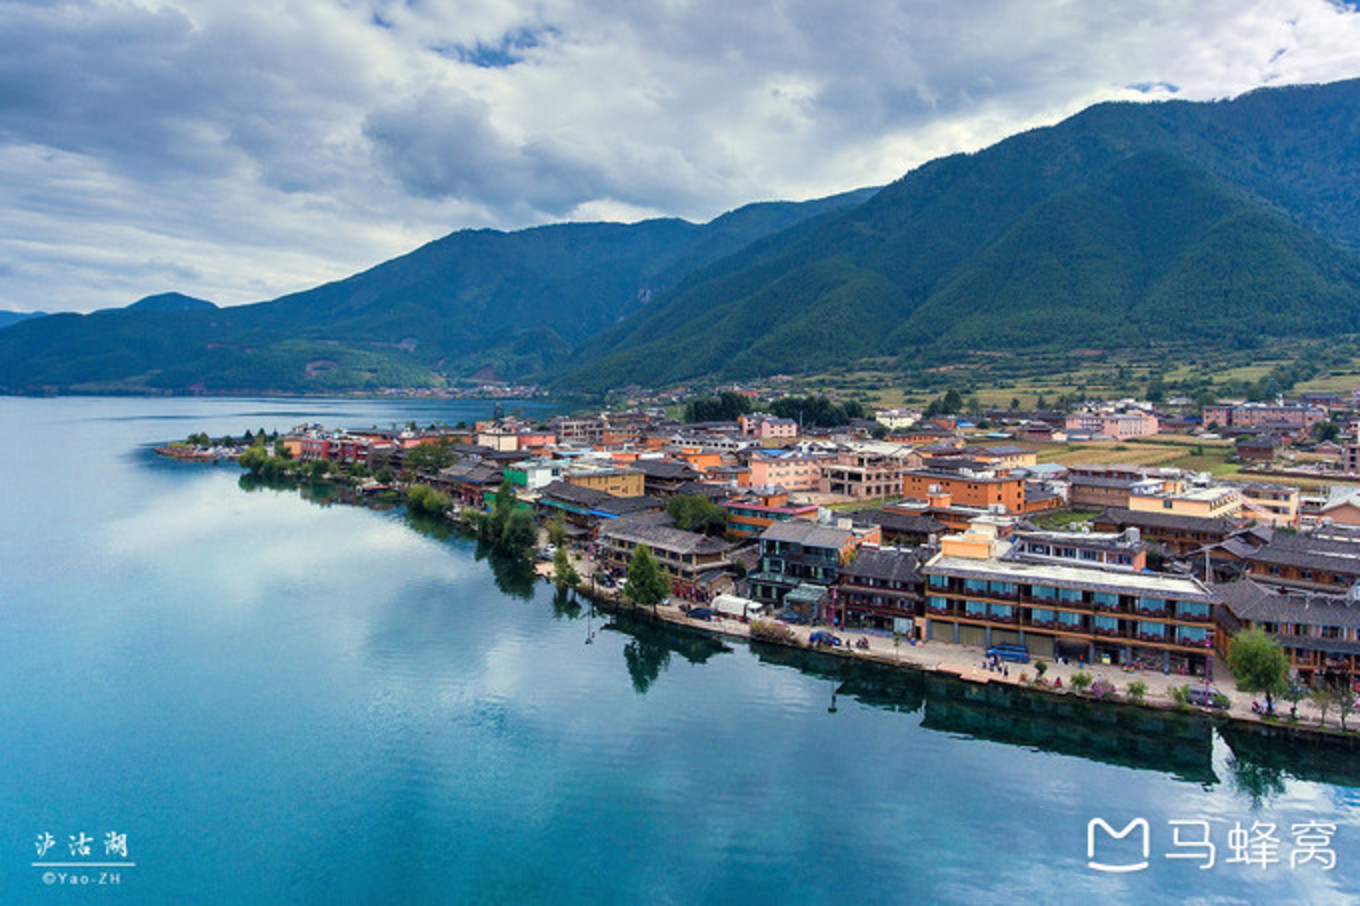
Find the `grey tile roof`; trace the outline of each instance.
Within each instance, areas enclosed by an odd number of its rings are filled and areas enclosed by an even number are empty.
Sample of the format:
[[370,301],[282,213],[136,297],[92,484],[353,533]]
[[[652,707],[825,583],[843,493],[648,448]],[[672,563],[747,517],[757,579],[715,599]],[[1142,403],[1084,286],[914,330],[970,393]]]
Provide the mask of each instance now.
[[839,549],[854,537],[853,532],[799,520],[788,520],[774,523],[763,531],[760,539],[797,543],[807,546]]
[[1267,564],[1322,570],[1339,574],[1360,575],[1360,543],[1298,535],[1278,533],[1269,542],[1251,555],[1251,561]]
[[604,526],[601,533],[604,537],[636,543],[643,543],[653,548],[684,554],[712,554],[725,552],[733,546],[707,536],[667,526],[643,524],[630,519],[621,519]]
[[853,562],[841,569],[840,575],[848,581],[853,582],[857,579],[873,579],[919,585],[923,584],[924,580],[919,570],[919,560],[914,552],[907,551],[861,548]]
[[[1331,595],[1300,592],[1281,592],[1247,579],[1213,586],[1214,593],[1232,613],[1242,619],[1258,622],[1284,622],[1323,626],[1360,627],[1360,604],[1352,603],[1346,595]],[[1339,640],[1313,639],[1314,642],[1334,644]],[[1296,645],[1297,637],[1289,636],[1289,645]]]
[[1114,525],[1121,530],[1128,527],[1163,529],[1179,531],[1193,531],[1226,536],[1237,531],[1240,525],[1236,521],[1224,518],[1211,518],[1138,511],[1121,508],[1109,508],[1093,520],[1096,525]]

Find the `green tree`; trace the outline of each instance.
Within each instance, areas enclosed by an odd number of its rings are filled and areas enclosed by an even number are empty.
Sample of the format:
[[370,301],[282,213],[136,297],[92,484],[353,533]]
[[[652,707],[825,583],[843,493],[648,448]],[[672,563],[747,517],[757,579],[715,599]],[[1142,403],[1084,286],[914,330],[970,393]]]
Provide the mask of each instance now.
[[624,599],[633,606],[651,606],[655,609],[671,592],[671,578],[663,572],[646,544],[639,544],[634,550],[628,569],[626,586],[623,593]]
[[1188,685],[1172,686],[1169,691],[1171,699],[1177,708],[1181,710],[1186,710],[1189,706],[1190,689]]
[[549,540],[552,545],[560,549],[565,542],[566,534],[564,519],[563,515],[560,511],[550,524],[548,528]]
[[441,438],[435,441],[423,443],[406,451],[403,463],[406,470],[414,474],[433,474],[453,464],[458,458],[448,438]]
[[1147,684],[1141,680],[1130,682],[1127,688],[1127,692],[1129,700],[1136,703],[1141,703],[1146,695],[1147,689]]
[[676,527],[683,530],[719,535],[726,530],[726,509],[702,496],[676,495],[667,502],[667,513],[674,519]]
[[1071,685],[1079,692],[1084,692],[1091,686],[1094,681],[1094,677],[1090,674],[1080,670],[1071,677]]
[[242,453],[237,461],[239,466],[254,475],[259,476],[268,458],[262,448],[252,446]]
[[531,513],[522,509],[515,509],[504,522],[496,547],[505,554],[518,559],[528,559],[537,547],[538,539],[538,528]]
[[1346,731],[1346,720],[1356,709],[1357,703],[1355,694],[1348,682],[1343,681],[1333,687],[1334,703],[1337,709],[1342,730]]
[[580,576],[571,563],[565,547],[558,545],[555,552],[553,561],[554,569],[554,581],[559,590],[575,590],[580,582]]
[[1231,639],[1228,656],[1229,666],[1236,679],[1239,690],[1250,692],[1261,692],[1265,694],[1267,713],[1274,714],[1273,696],[1287,690],[1288,657],[1283,649],[1260,629],[1256,628],[1245,632],[1240,632]]
[[1308,689],[1298,682],[1296,678],[1291,677],[1287,683],[1285,688],[1281,693],[1281,697],[1290,702],[1291,706],[1290,720],[1297,719],[1297,709],[1298,703],[1308,695]]
[[1323,683],[1310,690],[1309,698],[1319,712],[1319,725],[1325,724],[1327,713],[1335,702],[1334,696],[1331,688]]

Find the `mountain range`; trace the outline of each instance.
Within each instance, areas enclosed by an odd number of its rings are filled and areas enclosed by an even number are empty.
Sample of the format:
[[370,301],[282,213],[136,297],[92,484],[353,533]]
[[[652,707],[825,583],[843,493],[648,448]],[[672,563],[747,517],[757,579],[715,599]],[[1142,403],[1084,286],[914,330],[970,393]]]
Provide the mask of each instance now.
[[226,308],[176,302],[94,313],[31,318],[0,330],[0,388],[330,392],[396,386],[433,386],[470,376],[549,381],[562,390],[597,391],[624,384],[660,385],[711,376],[736,377],[834,370],[867,358],[944,359],[962,352],[1125,348],[1172,341],[1227,348],[1266,338],[1308,338],[1360,331],[1360,80],[1266,90],[1219,102],[1106,103],[979,151],[932,160],[889,185],[811,202],[751,204],[703,225],[668,218],[633,224],[564,224],[514,232],[459,231],[353,277],[266,303]]

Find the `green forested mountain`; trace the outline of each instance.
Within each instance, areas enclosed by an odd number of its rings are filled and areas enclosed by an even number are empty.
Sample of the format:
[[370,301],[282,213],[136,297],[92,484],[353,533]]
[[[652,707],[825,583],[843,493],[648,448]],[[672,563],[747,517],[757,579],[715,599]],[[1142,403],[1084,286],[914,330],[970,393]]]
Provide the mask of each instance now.
[[862,190],[806,203],[762,203],[745,206],[701,226],[672,218],[632,224],[562,224],[509,233],[491,230],[459,231],[353,277],[265,303],[225,308],[175,293],[149,297],[124,309],[44,317],[18,323],[0,333],[0,388],[331,391],[395,386],[430,387],[480,371],[508,378],[540,376],[563,359],[574,347],[678,282],[685,274],[800,221],[858,203],[875,190]]
[[569,363],[561,386],[596,389],[630,381],[658,384],[709,374],[736,376],[826,370],[862,357],[948,354],[949,350],[1113,347],[1180,338],[1211,344],[1234,344],[1246,336],[1313,337],[1360,328],[1360,80],[1328,85],[1265,90],[1221,103],[1100,104],[1053,127],[1026,132],[973,155],[957,155],[927,163],[857,207],[786,230],[693,274],[673,292],[582,346]]
[[635,224],[567,224],[514,232],[461,231],[342,281],[265,303],[220,309],[175,295],[122,310],[29,319],[0,330],[0,388],[332,391],[434,385],[476,374],[555,380],[561,389],[597,390],[633,383],[658,385],[710,375],[735,377],[833,370],[866,358],[939,361],[964,352],[1018,353],[1192,342],[1203,348],[1230,348],[1268,338],[1309,338],[1360,330],[1360,85],[1360,81],[1264,90],[1229,101],[1101,104],[1053,126],[1022,133],[984,150],[931,161],[886,187],[808,203],[750,205],[703,225],[664,219]]

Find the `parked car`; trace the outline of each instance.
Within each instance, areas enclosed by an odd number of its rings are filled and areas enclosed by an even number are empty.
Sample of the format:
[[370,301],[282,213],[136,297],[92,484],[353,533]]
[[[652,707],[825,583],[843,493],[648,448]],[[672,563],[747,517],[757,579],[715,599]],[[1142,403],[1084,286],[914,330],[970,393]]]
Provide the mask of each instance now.
[[809,641],[815,645],[824,645],[832,647],[837,647],[843,644],[841,639],[829,631],[821,630],[810,633]]
[[1188,703],[1198,706],[1219,709],[1227,709],[1231,703],[1228,697],[1218,690],[1213,688],[1207,689],[1202,685],[1192,685],[1188,686]]
[[602,574],[596,577],[597,583],[603,587],[610,588],[616,587],[613,579],[606,574]]
[[710,621],[720,616],[713,609],[705,607],[694,607],[687,612],[687,616],[693,619],[705,621]]
[[553,551],[547,550],[539,550],[536,557],[541,561],[550,561],[554,560],[555,555]]
[[777,619],[783,622],[793,625],[808,625],[810,622],[809,618],[795,611],[785,610],[778,615]]

